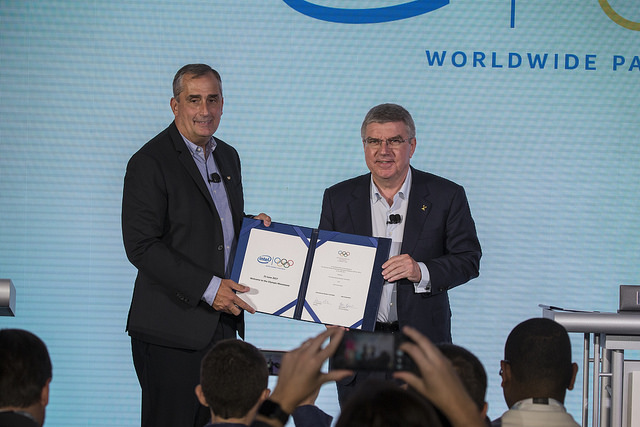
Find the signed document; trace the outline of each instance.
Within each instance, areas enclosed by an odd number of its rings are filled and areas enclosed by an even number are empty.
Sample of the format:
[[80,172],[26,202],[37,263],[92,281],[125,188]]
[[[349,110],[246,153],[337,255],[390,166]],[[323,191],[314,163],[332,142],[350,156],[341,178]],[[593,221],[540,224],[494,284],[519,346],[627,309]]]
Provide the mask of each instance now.
[[265,227],[260,220],[244,219],[231,277],[235,281],[249,287],[251,291],[238,295],[259,312],[295,319],[368,330],[373,330],[383,283],[380,266],[389,257],[390,239],[360,236],[271,222],[271,227]]

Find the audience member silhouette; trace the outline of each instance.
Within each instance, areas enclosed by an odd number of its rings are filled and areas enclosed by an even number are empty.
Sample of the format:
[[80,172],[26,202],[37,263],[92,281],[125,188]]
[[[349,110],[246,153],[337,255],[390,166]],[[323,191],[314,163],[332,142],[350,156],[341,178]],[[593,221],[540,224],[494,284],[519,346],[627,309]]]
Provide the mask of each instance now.
[[49,401],[49,387],[52,377],[52,366],[49,354],[45,343],[33,333],[19,329],[1,329],[0,334],[0,427],[40,427],[44,424],[46,407]]
[[505,344],[504,360],[500,361],[503,393],[509,409],[500,418],[493,421],[492,425],[507,427],[517,426],[532,427],[574,427],[579,426],[564,407],[565,391],[573,389],[578,368],[576,363],[571,363],[571,344],[567,332],[563,326],[552,320],[544,318],[532,318],[517,325],[510,333]]
[[485,399],[487,387],[487,374],[480,360],[470,351],[458,345],[447,343],[440,343],[438,347],[445,357],[449,359],[460,378],[470,396],[478,408],[480,418],[484,420],[486,424],[490,424],[490,420],[487,416],[488,404]]

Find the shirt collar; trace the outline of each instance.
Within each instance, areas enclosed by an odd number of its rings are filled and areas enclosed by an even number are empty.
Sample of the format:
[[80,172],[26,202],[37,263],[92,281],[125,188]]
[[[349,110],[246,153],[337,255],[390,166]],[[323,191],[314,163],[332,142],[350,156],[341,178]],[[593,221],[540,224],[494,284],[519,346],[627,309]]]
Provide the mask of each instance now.
[[[189,140],[183,135],[181,134],[182,137],[187,147],[193,156],[197,155],[199,146],[195,144]],[[210,139],[207,143],[206,146],[206,150],[208,153],[212,153],[215,149],[217,145],[215,138],[212,135]]]
[[[397,194],[400,198],[404,199],[408,199],[409,194],[411,186],[412,178],[411,168],[410,167],[403,183],[403,184]],[[373,176],[371,176],[370,185],[371,196],[372,203],[376,203],[382,199],[382,196],[379,191],[373,180]]]
[[528,398],[517,402],[509,409],[518,410],[524,406],[537,405],[544,405],[555,406],[564,408],[564,405],[560,402],[552,398]]

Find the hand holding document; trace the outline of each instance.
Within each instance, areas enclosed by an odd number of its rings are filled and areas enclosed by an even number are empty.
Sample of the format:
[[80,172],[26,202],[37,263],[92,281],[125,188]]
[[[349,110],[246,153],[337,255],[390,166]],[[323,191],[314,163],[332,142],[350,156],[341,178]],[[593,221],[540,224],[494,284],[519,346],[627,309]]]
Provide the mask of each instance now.
[[258,312],[313,322],[373,330],[383,282],[380,265],[388,258],[390,239],[360,236],[277,223],[273,222],[269,228],[265,227],[260,221],[245,219],[241,231],[232,274],[233,280],[250,288],[248,292],[237,295]]

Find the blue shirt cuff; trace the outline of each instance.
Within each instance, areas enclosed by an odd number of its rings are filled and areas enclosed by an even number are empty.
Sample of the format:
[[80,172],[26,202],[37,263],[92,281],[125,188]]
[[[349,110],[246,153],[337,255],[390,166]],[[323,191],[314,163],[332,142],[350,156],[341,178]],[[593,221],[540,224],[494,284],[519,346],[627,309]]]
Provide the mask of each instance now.
[[216,295],[219,289],[222,279],[216,276],[213,276],[210,282],[201,299],[206,302],[211,306],[212,306]]

